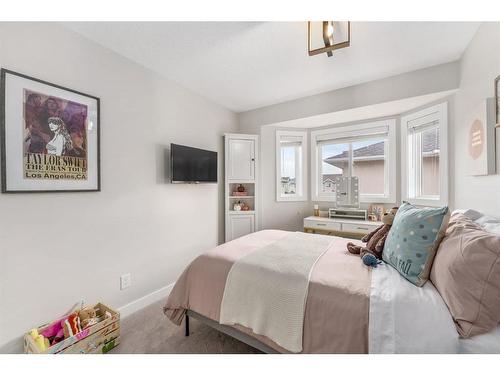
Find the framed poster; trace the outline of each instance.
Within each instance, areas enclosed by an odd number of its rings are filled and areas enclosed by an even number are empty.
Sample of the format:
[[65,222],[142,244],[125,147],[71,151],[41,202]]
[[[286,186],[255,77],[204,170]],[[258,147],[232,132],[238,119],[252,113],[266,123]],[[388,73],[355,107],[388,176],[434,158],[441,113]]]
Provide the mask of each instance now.
[[466,149],[468,174],[474,176],[488,175],[495,173],[495,99],[492,98],[485,99],[473,114],[468,121],[469,127],[466,137],[467,144]]
[[500,74],[495,80],[495,104],[496,122],[496,127],[500,127]]
[[7,70],[1,69],[1,106],[0,121],[2,193],[33,192],[67,192],[100,191],[100,123],[99,112],[100,100],[96,97]]

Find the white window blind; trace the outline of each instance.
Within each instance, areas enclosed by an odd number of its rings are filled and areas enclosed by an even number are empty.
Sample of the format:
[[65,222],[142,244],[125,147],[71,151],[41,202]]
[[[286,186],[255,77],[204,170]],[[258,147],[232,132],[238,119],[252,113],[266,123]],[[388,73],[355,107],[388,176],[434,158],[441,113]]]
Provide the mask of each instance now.
[[318,135],[316,136],[316,140],[317,144],[327,143],[331,143],[333,140],[335,143],[342,142],[347,142],[360,139],[361,138],[368,138],[380,136],[385,136],[389,134],[389,125],[383,125],[381,126],[358,129],[349,130],[345,129],[346,130],[333,131],[329,133]]

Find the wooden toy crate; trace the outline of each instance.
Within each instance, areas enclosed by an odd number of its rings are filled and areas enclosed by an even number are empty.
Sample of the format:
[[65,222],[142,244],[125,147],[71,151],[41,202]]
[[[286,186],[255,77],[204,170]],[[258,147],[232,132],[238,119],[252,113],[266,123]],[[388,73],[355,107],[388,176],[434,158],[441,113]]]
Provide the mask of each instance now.
[[[105,316],[106,311],[112,315],[104,319],[98,323],[93,325],[70,337],[51,346],[46,351],[41,351],[28,331],[24,336],[24,352],[27,354],[95,354],[106,353],[119,344],[120,338],[120,313],[101,303],[99,303],[94,306],[98,311],[98,315]],[[38,332],[42,332],[45,328],[51,323],[38,327]]]

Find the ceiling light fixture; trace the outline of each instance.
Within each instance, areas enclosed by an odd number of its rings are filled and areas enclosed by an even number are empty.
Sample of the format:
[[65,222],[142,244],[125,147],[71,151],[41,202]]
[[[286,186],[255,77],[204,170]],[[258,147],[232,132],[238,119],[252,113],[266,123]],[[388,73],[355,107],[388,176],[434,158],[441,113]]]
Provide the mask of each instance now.
[[332,51],[342,48],[348,47],[350,44],[350,22],[348,21],[341,22],[335,21],[326,21],[314,22],[308,21],[308,52],[309,56],[325,53],[330,57],[333,55]]

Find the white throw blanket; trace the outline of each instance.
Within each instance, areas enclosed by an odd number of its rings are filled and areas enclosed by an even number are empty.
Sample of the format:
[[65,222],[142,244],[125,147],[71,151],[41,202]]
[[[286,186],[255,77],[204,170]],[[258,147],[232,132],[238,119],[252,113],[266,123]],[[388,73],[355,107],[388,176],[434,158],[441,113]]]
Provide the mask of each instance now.
[[221,308],[220,317],[220,324],[239,324],[252,329],[254,333],[266,336],[287,350],[296,353],[302,351],[302,339],[304,316],[310,276],[313,268],[317,261],[328,249],[334,237],[307,234],[296,232],[245,256],[234,263],[227,277]]

